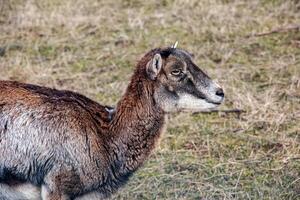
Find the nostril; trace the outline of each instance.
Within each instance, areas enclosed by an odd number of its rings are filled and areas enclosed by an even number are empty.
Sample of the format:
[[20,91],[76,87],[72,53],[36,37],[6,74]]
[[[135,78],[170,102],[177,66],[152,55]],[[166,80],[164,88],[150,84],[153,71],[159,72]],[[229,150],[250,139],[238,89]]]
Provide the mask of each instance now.
[[216,91],[216,95],[222,97],[224,97],[224,93],[222,88],[218,88]]

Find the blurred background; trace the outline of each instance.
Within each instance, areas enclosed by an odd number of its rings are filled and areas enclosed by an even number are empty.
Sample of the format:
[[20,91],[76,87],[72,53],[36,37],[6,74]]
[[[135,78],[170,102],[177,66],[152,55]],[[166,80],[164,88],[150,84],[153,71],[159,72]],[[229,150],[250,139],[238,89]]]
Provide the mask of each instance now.
[[138,59],[153,47],[168,46],[179,40],[179,47],[187,50],[195,55],[195,62],[213,78],[218,80],[225,90],[226,100],[221,110],[239,109],[239,112],[190,113],[175,114],[170,117],[167,129],[155,151],[145,164],[112,199],[296,199],[300,197],[300,2],[296,0],[200,0],[164,0],[160,1],[124,0],[0,0],[0,78],[77,91],[103,104],[115,105],[125,89]]

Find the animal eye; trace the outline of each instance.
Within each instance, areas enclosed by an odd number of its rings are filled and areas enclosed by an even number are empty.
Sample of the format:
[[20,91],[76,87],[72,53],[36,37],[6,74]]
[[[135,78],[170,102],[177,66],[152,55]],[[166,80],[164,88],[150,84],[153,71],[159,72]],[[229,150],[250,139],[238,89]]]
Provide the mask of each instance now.
[[183,73],[182,72],[180,69],[175,69],[177,70],[173,70],[171,73],[172,75],[177,76]]

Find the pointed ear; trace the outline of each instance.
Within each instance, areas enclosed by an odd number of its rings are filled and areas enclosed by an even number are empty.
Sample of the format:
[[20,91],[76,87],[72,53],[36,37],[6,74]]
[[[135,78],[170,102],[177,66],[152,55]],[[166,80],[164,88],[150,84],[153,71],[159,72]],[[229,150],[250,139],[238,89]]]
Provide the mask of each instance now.
[[147,74],[151,80],[155,80],[160,71],[162,67],[162,59],[161,55],[157,53],[158,54],[155,54],[153,58],[148,62],[146,68]]

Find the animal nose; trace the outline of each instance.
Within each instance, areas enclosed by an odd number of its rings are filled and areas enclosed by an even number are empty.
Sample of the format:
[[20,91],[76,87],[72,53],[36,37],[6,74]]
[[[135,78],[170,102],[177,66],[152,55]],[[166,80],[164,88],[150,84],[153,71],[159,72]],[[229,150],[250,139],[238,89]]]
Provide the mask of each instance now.
[[223,98],[224,96],[224,92],[222,88],[218,88],[216,91],[216,95]]

